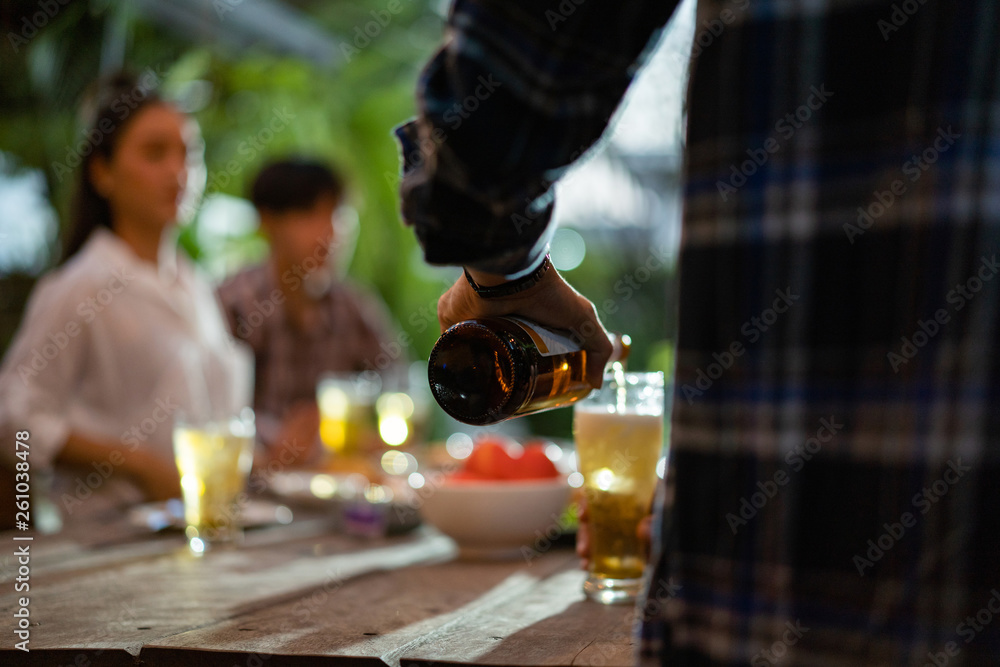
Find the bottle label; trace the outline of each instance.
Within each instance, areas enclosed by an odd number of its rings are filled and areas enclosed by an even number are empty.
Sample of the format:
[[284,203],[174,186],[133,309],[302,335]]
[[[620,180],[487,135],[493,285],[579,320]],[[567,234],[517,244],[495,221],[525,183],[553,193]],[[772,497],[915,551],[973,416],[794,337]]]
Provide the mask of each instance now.
[[542,356],[551,356],[579,351],[581,348],[568,337],[549,330],[522,318],[508,316],[509,319],[517,323],[532,339]]

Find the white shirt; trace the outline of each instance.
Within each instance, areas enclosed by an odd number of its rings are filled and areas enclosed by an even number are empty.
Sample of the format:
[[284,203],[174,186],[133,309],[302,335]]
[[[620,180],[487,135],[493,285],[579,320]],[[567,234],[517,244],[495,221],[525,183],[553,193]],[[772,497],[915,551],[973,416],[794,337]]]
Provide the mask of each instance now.
[[11,443],[14,432],[29,431],[31,468],[50,465],[72,431],[109,444],[121,444],[126,452],[145,446],[172,461],[172,423],[179,416],[207,417],[209,404],[217,411],[230,410],[238,404],[250,405],[252,386],[252,354],[230,338],[211,287],[184,258],[178,256],[173,243],[162,243],[158,267],[139,259],[121,239],[103,227],[95,231],[80,252],[64,265],[41,279],[31,295],[24,319],[0,369],[0,433]]

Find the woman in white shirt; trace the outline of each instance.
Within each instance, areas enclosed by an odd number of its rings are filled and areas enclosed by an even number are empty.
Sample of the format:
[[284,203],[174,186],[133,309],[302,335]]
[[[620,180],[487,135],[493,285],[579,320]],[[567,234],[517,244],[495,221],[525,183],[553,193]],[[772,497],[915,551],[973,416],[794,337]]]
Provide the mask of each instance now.
[[24,320],[0,368],[0,431],[10,443],[17,432],[28,431],[32,471],[56,464],[68,470],[53,498],[64,514],[76,514],[113,489],[116,502],[136,501],[135,487],[149,500],[179,497],[179,483],[171,449],[172,423],[181,414],[204,410],[209,395],[228,392],[234,360],[241,356],[229,336],[211,288],[177,252],[172,230],[187,177],[187,117],[134,79],[118,75],[99,94],[81,165],[73,211],[72,230],[62,265],[41,279],[31,296]]

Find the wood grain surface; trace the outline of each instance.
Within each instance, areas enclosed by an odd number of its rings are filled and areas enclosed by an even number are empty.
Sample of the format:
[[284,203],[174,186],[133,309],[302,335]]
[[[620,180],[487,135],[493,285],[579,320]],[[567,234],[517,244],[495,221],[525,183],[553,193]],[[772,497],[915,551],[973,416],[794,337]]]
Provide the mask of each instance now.
[[[55,536],[37,536],[32,545],[30,593],[14,592],[17,563],[8,556],[0,559],[0,665],[134,665],[251,666],[343,665],[403,667],[434,664],[627,666],[632,664],[631,607],[607,607],[585,600],[581,588],[584,576],[571,549],[557,548],[528,560],[466,560],[459,558],[453,542],[428,528],[406,536],[366,541],[335,534],[322,519],[249,532],[243,548],[213,552],[199,558],[189,554],[179,534],[153,535],[114,525],[71,531]],[[30,597],[30,653],[14,649],[18,597]],[[10,532],[0,534],[6,545],[15,545]]]

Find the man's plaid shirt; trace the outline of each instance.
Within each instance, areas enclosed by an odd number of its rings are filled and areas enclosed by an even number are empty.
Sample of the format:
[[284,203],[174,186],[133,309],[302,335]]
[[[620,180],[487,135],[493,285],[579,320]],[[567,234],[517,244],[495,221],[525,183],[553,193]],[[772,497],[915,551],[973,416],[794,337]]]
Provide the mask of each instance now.
[[[672,665],[1000,665],[1000,87],[1000,4],[990,0],[706,0],[699,3],[688,103],[685,204],[680,273],[680,324],[670,460],[649,588],[638,608],[642,663]],[[629,68],[673,11],[674,2],[459,0],[452,9],[448,41],[420,78],[418,120],[399,130],[404,152],[403,213],[424,245],[428,261],[468,264],[510,274],[531,265],[544,247],[551,202],[537,199],[572,160],[597,139],[634,72]],[[494,88],[474,112],[462,104],[485,80]]]

